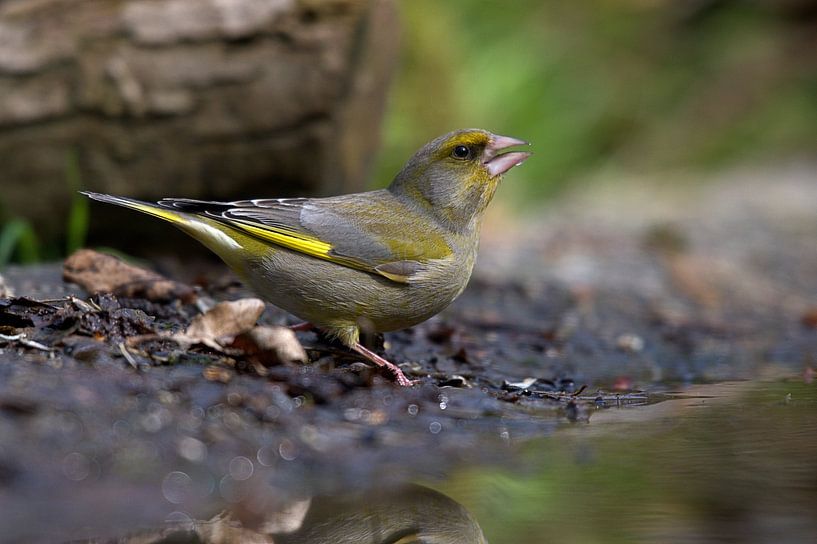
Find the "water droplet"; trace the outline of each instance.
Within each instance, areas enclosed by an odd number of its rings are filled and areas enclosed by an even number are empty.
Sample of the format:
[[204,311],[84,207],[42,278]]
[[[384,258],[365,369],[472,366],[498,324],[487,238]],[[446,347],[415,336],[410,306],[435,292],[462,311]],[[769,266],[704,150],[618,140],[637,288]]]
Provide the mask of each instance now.
[[147,431],[153,433],[157,432],[161,429],[162,425],[161,419],[158,414],[150,414],[143,418],[142,423],[143,428]]
[[230,475],[233,479],[241,481],[249,479],[252,475],[254,471],[254,466],[251,460],[246,457],[240,456],[236,456],[230,461],[228,469]]
[[79,436],[83,430],[83,425],[81,419],[72,412],[60,412],[56,418],[56,431],[57,431],[64,436],[69,437],[69,436],[74,437],[79,441]]
[[64,457],[62,463],[62,468],[63,472],[67,478],[73,481],[81,481],[88,477],[90,473],[91,463],[89,459],[84,454],[77,452],[72,452]]
[[270,421],[274,421],[278,419],[282,412],[281,408],[276,405],[270,404],[264,411],[264,418]]
[[442,425],[440,422],[436,421],[432,421],[429,425],[429,431],[433,434],[438,434],[442,429]]
[[297,450],[294,444],[288,439],[284,439],[280,444],[278,449],[281,458],[287,461],[293,461],[297,456]]
[[167,474],[162,483],[162,491],[163,495],[167,501],[173,504],[181,504],[189,497],[192,489],[192,479],[186,473],[179,471],[174,471]]
[[418,405],[414,404],[410,404],[407,408],[407,410],[408,414],[412,416],[416,416],[419,411],[419,409]]
[[245,425],[244,421],[238,413],[233,411],[228,411],[223,416],[223,421],[225,425],[234,429],[242,429]]
[[256,456],[257,460],[262,466],[269,467],[274,465],[277,459],[277,453],[275,449],[269,446],[265,446],[258,449]]
[[126,421],[121,419],[114,422],[112,426],[112,430],[115,436],[121,439],[128,438],[131,434],[131,429],[130,424]]
[[189,436],[181,439],[179,442],[177,450],[180,456],[192,462],[200,462],[204,460],[207,454],[207,448],[205,444],[197,439]]

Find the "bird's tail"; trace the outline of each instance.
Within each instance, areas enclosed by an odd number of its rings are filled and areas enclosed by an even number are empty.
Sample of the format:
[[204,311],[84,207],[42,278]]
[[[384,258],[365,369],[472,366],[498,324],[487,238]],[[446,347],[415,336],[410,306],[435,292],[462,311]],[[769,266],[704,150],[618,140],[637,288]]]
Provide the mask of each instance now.
[[240,233],[228,226],[202,215],[183,211],[164,206],[160,203],[152,203],[124,197],[84,191],[81,193],[97,201],[118,205],[132,209],[158,218],[170,222],[200,242],[220,257],[240,275],[243,275],[247,254],[246,247],[250,244],[248,235]]
[[130,198],[85,191],[80,192],[94,200],[117,205],[136,210],[178,225],[185,225],[191,221],[191,217],[187,214],[165,208],[155,203],[151,203]]

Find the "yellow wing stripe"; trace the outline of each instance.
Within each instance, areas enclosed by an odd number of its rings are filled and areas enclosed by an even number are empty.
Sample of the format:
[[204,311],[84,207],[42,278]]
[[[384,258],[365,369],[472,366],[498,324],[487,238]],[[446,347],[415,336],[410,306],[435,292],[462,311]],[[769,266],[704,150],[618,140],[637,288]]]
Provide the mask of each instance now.
[[285,233],[268,227],[259,227],[243,221],[231,220],[230,223],[243,230],[259,238],[317,257],[331,259],[329,252],[332,248],[331,244],[322,241],[316,238],[306,236],[299,233],[289,232]]
[[228,224],[262,240],[268,241],[287,248],[295,250],[310,256],[359,270],[380,275],[398,283],[408,283],[408,277],[397,274],[385,273],[377,268],[353,258],[330,254],[334,246],[319,239],[298,232],[280,230],[269,226],[260,227],[253,223],[234,219],[229,219]]

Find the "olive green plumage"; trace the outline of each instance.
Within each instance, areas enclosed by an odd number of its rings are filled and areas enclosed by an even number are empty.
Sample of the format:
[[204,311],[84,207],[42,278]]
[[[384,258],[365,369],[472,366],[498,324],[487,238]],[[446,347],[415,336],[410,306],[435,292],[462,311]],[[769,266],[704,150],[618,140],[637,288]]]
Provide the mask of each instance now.
[[115,196],[87,193],[93,199],[129,207],[172,222],[220,256],[251,287],[270,302],[307,321],[367,356],[358,346],[361,326],[380,333],[408,327],[426,320],[448,306],[465,288],[476,258],[480,225],[484,210],[492,198],[503,173],[529,156],[526,152],[497,153],[502,150],[525,142],[475,129],[455,131],[424,145],[408,162],[387,189],[326,198],[264,199],[230,202],[210,202],[185,199],[165,199],[153,204]]

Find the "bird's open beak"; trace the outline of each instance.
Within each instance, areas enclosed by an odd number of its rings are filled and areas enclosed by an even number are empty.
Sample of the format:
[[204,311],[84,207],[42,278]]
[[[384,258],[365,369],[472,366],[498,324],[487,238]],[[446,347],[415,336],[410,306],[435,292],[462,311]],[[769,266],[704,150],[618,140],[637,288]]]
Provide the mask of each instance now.
[[527,158],[531,156],[529,152],[515,151],[502,154],[499,153],[507,148],[524,145],[529,145],[527,141],[505,136],[493,135],[489,143],[484,150],[484,159],[483,163],[492,178],[493,177],[503,174],[513,167],[522,164]]

